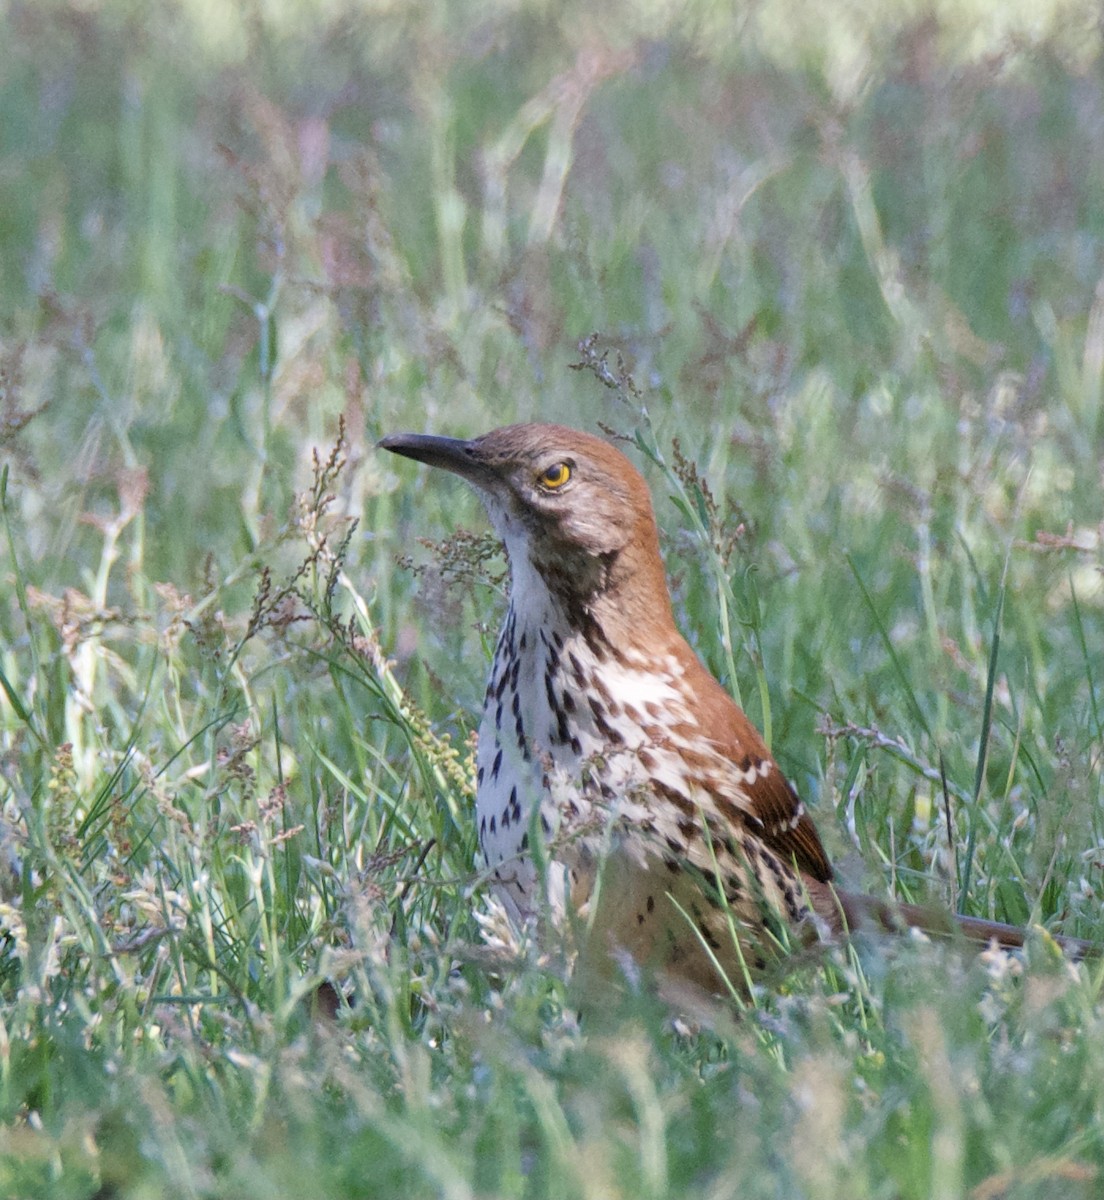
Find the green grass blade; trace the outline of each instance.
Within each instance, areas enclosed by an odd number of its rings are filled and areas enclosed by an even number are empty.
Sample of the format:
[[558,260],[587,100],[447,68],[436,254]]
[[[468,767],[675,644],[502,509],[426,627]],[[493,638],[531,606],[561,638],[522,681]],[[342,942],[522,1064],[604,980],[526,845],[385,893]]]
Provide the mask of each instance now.
[[931,732],[927,719],[916,695],[911,679],[898,654],[882,618],[852,556],[848,552],[846,560],[868,610],[902,687],[906,700],[917,722],[930,739]]

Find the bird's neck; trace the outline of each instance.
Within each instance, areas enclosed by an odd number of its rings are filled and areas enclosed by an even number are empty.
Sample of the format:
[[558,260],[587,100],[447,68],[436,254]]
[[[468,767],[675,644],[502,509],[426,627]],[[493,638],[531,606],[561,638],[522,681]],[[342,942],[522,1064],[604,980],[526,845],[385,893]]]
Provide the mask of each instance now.
[[559,766],[571,772],[571,764],[618,749],[641,746],[655,735],[653,718],[644,716],[649,702],[682,712],[683,681],[701,668],[674,625],[663,575],[658,590],[620,588],[616,561],[607,565],[605,587],[583,590],[551,577],[545,564],[538,569],[527,557],[513,562],[510,606],[499,641],[487,699],[487,714],[494,713],[493,729],[501,730],[504,718],[499,711],[505,691],[512,693],[507,709],[524,730],[535,757],[548,756]]
[[511,571],[510,611],[518,628],[555,630],[565,640],[582,639],[599,659],[610,658],[619,661],[672,653],[684,645],[673,619],[670,598],[658,548],[631,546],[602,558],[543,549],[543,555],[510,552]]

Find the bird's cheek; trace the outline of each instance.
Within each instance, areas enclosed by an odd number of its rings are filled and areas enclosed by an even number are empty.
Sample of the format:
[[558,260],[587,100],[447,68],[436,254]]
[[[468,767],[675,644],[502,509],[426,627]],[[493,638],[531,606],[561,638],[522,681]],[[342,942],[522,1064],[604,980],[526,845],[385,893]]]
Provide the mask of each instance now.
[[625,537],[617,525],[599,507],[588,511],[581,511],[572,515],[566,531],[570,540],[577,545],[584,547],[589,554],[596,557],[606,556],[622,549],[625,543]]

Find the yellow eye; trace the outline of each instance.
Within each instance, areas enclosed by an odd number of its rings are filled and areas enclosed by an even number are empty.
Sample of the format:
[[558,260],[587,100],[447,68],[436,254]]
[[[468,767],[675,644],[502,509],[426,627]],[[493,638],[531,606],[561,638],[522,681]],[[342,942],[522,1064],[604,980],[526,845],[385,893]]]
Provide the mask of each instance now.
[[559,462],[542,472],[538,478],[538,483],[546,489],[555,490],[564,486],[572,476],[571,465],[566,462]]

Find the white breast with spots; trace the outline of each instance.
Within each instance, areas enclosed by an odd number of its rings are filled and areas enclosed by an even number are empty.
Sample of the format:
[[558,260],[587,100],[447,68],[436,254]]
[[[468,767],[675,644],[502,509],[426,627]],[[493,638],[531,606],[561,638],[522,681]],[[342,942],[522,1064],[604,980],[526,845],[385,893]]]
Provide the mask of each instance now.
[[[486,694],[477,755],[477,822],[483,859],[502,899],[516,915],[530,915],[541,908],[537,871],[531,853],[533,840],[539,837],[551,849],[547,900],[555,915],[562,911],[568,894],[578,906],[589,892],[588,871],[622,822],[655,829],[656,817],[653,789],[658,785],[690,799],[692,790],[681,759],[668,739],[665,749],[655,745],[656,729],[690,719],[676,661],[634,664],[597,653],[582,634],[570,629],[550,601],[524,610],[541,618],[523,625],[512,606],[499,639]],[[664,828],[655,830],[671,847],[685,853],[686,833]]]

